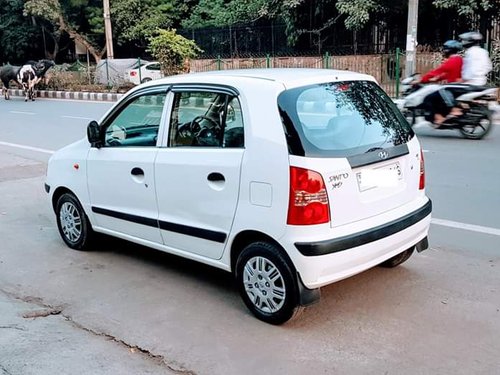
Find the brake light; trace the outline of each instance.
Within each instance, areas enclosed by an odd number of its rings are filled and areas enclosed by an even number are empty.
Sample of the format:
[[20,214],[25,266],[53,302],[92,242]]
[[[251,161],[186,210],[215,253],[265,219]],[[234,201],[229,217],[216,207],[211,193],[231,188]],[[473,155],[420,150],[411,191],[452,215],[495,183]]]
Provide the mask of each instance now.
[[421,149],[420,160],[420,174],[419,185],[419,189],[422,190],[425,188],[425,171],[424,154],[422,150]]
[[330,220],[328,195],[326,189],[322,176],[317,172],[301,168],[294,167],[290,167],[290,185],[289,206],[287,223],[290,225],[310,225],[328,223]]
[[135,76],[137,75],[137,72],[135,71],[130,71],[130,76],[134,77]]

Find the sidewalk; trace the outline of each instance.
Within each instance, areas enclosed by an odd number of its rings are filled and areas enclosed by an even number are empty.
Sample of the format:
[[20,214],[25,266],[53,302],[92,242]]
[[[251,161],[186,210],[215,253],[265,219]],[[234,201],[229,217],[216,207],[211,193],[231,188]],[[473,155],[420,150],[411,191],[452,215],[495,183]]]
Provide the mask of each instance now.
[[96,375],[107,374],[111,375],[118,374],[175,374],[158,360],[142,352],[137,348],[130,347],[108,335],[97,333],[85,328],[74,322],[64,312],[64,306],[49,306],[43,303],[39,298],[31,297],[22,298],[0,290],[0,375],[19,374],[34,374],[41,375],[64,374],[81,374]]

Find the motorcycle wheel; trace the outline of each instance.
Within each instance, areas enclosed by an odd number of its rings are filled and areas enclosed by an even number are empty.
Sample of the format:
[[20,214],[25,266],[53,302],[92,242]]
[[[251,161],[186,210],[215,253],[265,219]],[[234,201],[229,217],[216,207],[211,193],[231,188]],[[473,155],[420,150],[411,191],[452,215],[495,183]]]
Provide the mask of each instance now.
[[476,119],[474,123],[463,125],[460,127],[460,131],[463,136],[468,139],[480,139],[487,135],[491,129],[492,125],[492,115],[491,111],[485,112],[480,118]]

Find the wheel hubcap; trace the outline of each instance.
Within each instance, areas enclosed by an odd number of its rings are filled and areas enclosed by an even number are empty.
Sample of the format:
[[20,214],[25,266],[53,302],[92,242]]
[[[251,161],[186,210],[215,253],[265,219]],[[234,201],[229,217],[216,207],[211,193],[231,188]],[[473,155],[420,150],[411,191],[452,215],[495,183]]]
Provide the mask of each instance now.
[[65,236],[69,241],[74,242],[78,241],[81,236],[82,232],[82,222],[81,217],[77,209],[73,203],[69,202],[65,202],[61,207],[59,215],[62,230]]
[[243,281],[246,293],[254,305],[260,310],[267,313],[274,313],[281,309],[285,301],[286,290],[284,280],[277,267],[269,260],[263,257],[253,257],[247,261],[244,268],[243,275]]

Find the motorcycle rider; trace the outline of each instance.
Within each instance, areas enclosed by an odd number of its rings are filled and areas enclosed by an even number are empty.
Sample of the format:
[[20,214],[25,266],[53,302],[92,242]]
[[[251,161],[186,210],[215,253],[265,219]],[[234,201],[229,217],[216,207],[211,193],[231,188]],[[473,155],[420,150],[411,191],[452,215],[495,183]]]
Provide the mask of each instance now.
[[[482,33],[472,31],[458,35],[462,45],[465,49],[462,68],[462,77],[461,82],[465,84],[462,87],[458,86],[445,88],[453,97],[454,104],[454,99],[465,93],[479,89],[487,83],[487,75],[492,69],[492,64],[488,52],[480,46],[483,39]],[[447,105],[451,105],[450,114],[443,120],[449,120],[454,117],[462,115],[462,110],[457,107],[450,101]],[[443,123],[438,122],[437,124]]]
[[[455,40],[448,40],[443,45],[443,54],[445,58],[441,65],[425,74],[420,80],[414,81],[414,84],[436,82],[440,81],[447,83],[460,82],[463,68],[463,58],[458,54],[462,48],[461,43]],[[424,98],[423,105],[426,114],[425,116],[426,120],[438,126],[443,123],[449,113],[454,116],[459,115],[459,112],[454,113],[454,97],[447,89],[443,88],[428,95]]]
[[477,86],[484,86],[487,82],[487,75],[492,69],[492,64],[488,52],[480,46],[483,39],[483,37],[481,33],[474,31],[473,31],[460,34],[459,37],[465,50],[463,61],[462,74],[462,79],[464,83]]

